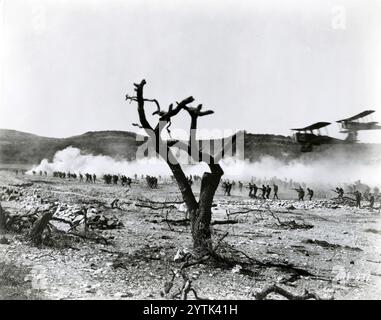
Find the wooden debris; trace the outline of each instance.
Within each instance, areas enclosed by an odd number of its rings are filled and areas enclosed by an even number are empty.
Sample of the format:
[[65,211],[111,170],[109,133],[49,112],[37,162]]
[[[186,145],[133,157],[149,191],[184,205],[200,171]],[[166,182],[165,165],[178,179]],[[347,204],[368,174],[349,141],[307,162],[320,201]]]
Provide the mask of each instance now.
[[311,244],[315,244],[325,248],[339,249],[340,248],[356,251],[364,251],[360,248],[356,247],[344,246],[337,244],[332,244],[324,240],[309,239],[301,241],[304,243]]
[[44,213],[41,217],[37,219],[32,228],[32,229],[29,234],[28,237],[34,244],[38,245],[42,243],[43,237],[43,233],[46,228],[47,227],[49,222],[55,213],[55,212],[59,211],[59,207],[55,206],[51,207],[47,210]]
[[255,294],[255,298],[258,300],[264,300],[269,294],[274,293],[280,294],[290,300],[307,300],[311,299],[320,300],[333,300],[333,297],[332,297],[328,299],[324,299],[317,295],[316,293],[305,291],[303,295],[296,295],[282,288],[275,284],[273,284],[266,287],[261,291]]

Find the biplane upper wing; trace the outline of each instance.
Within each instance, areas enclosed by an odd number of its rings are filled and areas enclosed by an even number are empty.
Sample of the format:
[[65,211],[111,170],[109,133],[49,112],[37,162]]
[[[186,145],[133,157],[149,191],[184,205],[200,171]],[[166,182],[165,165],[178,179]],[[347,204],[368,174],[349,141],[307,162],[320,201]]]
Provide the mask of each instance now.
[[319,129],[327,126],[331,124],[330,122],[318,122],[316,123],[311,125],[303,128],[296,128],[290,130],[299,131],[303,131]]
[[354,116],[344,119],[336,121],[338,123],[349,121],[351,121],[359,119],[364,117],[375,112],[375,110],[368,110],[364,111]]

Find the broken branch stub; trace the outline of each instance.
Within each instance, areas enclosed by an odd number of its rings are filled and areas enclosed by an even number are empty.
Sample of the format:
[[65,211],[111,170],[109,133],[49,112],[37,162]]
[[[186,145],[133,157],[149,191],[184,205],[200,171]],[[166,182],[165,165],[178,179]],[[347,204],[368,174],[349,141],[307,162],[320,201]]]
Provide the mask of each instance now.
[[42,243],[43,237],[43,233],[53,216],[59,209],[59,207],[55,206],[48,208],[48,210],[38,219],[37,219],[32,228],[30,232],[28,237],[30,241],[31,241],[36,245],[38,245]]

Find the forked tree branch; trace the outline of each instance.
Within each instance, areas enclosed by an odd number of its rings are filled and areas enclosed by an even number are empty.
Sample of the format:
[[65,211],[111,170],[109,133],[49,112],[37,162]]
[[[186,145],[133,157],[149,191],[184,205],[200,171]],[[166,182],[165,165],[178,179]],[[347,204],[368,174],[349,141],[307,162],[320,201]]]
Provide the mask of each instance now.
[[[138,105],[138,110],[140,125],[132,124],[145,130],[150,137],[156,142],[156,152],[166,160],[176,179],[179,185],[180,189],[188,208],[196,208],[198,204],[191,189],[191,187],[180,165],[174,156],[170,148],[177,147],[185,151],[195,160],[199,162],[205,161],[209,166],[212,174],[223,175],[223,171],[218,162],[211,154],[201,151],[196,140],[197,120],[200,117],[213,114],[212,110],[202,111],[202,104],[198,105],[196,108],[187,106],[195,100],[192,96],[186,98],[180,102],[176,102],[176,107],[170,104],[167,111],[161,110],[159,102],[155,99],[146,99],[143,95],[143,90],[146,83],[144,79],[138,84],[134,84],[135,88],[136,96],[130,96],[126,95],[126,100],[136,101]],[[184,108],[191,117],[191,122],[189,144],[183,142],[172,140],[167,143],[161,139],[161,134],[162,130],[171,123],[171,118],[177,115]],[[159,121],[154,130],[146,118],[144,106],[144,102],[152,102],[156,104],[157,109],[153,114],[159,115]]]
[[138,109],[139,119],[141,124],[144,129],[153,131],[152,130],[152,128],[147,119],[145,114],[144,105],[143,89],[146,82],[144,78],[139,84],[134,83],[136,95],[136,100],[138,104]]

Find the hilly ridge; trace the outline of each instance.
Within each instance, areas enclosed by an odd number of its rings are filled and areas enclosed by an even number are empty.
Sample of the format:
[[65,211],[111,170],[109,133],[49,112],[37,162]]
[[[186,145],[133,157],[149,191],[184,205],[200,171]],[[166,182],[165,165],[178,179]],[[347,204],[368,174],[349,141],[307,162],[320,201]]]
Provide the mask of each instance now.
[[[65,138],[50,138],[13,130],[0,129],[0,163],[5,164],[38,164],[44,159],[51,160],[56,152],[70,146],[81,149],[83,153],[97,155],[107,155],[117,159],[134,160],[138,146],[143,143],[141,138],[137,140],[137,134],[132,132],[122,131],[93,131],[78,135]],[[365,160],[368,158],[378,158],[381,153],[381,145],[377,144],[368,144],[324,145],[314,148],[314,152],[310,153],[301,153],[299,145],[290,137],[280,135],[262,134],[252,134],[244,132],[244,149],[245,159],[252,161],[257,161],[265,156],[269,156],[287,161],[301,158],[307,160],[322,158],[335,157],[335,154],[339,154],[350,159],[351,156],[362,154]]]
[[45,159],[51,160],[56,152],[70,146],[79,148],[85,153],[91,153],[95,155],[101,154],[128,160],[134,159],[137,146],[142,143],[136,141],[136,134],[131,132],[115,131],[110,131],[88,132],[84,134],[65,138],[51,138],[39,136],[33,134],[11,130],[0,129],[0,163],[36,164]]

